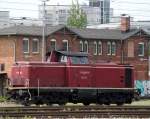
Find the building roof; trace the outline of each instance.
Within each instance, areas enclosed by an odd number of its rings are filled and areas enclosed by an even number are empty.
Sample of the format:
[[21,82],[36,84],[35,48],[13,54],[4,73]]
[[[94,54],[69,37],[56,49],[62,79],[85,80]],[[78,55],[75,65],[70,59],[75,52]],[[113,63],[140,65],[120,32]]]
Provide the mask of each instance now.
[[[59,25],[57,26],[48,26],[46,29],[45,35],[47,36],[53,34],[53,33],[58,31],[64,28],[68,28],[67,29],[75,34],[81,38],[86,39],[102,39],[123,40],[128,38],[132,36],[140,31],[140,29],[131,29],[130,31],[126,32],[121,32],[120,30],[116,29],[88,29],[90,28],[80,29],[67,27],[63,25]],[[20,25],[18,26],[14,26],[1,29],[0,30],[0,35],[23,35],[38,36],[42,36],[42,27],[40,26],[28,26]],[[147,33],[146,31],[145,33]],[[149,33],[148,35],[150,35]]]
[[[0,30],[0,35],[27,35],[38,36],[42,36],[42,30],[43,30],[41,26],[29,26],[20,25],[16,26],[13,26],[1,29]],[[54,32],[55,32],[64,27],[65,26],[60,25],[58,26],[53,26],[49,27],[44,31],[46,31],[45,35],[52,34]]]
[[71,30],[77,34],[82,38],[89,39],[107,39],[118,40],[122,39],[123,40],[129,38],[129,37],[134,35],[135,34],[140,30],[136,29],[132,29],[128,32],[121,32],[120,30],[112,29],[87,29],[89,28],[83,29],[75,29],[71,28]]

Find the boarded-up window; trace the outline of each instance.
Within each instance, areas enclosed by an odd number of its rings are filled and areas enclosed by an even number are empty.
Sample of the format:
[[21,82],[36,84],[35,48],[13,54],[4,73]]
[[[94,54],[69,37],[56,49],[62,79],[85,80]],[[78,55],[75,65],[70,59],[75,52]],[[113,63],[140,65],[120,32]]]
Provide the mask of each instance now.
[[129,41],[128,44],[128,57],[134,57],[134,42],[133,41]]

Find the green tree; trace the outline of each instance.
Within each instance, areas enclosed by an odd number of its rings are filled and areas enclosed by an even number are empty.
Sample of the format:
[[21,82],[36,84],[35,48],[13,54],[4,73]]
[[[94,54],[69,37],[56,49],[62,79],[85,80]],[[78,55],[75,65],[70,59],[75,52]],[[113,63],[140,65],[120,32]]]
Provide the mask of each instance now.
[[69,16],[67,20],[67,25],[71,27],[78,28],[85,28],[87,24],[87,17],[85,13],[80,7],[78,1],[79,0],[76,0],[76,4],[74,4],[73,0],[72,1],[72,6],[70,10]]

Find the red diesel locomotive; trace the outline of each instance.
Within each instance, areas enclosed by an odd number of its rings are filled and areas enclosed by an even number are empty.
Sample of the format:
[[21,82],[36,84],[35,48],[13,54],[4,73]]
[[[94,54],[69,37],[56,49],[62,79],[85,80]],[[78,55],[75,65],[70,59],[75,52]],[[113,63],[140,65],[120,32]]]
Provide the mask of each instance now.
[[69,102],[76,103],[82,103],[85,105],[89,105],[90,103],[103,104],[109,105],[110,104],[115,104],[120,105],[126,103],[131,103],[134,96],[134,70],[132,66],[128,65],[121,65],[110,63],[100,63],[92,64],[94,63],[89,63],[88,58],[88,54],[81,52],[76,53],[61,51],[53,51],[47,55],[47,62],[18,62],[13,65],[10,79],[9,94],[12,96],[10,97],[21,102],[26,105],[33,104],[31,103],[37,104],[41,104],[46,103],[47,105],[56,103],[62,105]]

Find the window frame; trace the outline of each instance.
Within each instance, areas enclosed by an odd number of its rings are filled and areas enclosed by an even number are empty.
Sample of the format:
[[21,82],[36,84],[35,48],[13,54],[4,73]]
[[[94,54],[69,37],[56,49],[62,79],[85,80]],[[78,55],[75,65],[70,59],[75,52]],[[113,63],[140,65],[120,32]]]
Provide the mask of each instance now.
[[[116,54],[116,42],[112,42],[111,47],[111,55],[115,56]],[[115,47],[114,52],[113,54],[112,50],[113,52],[113,44],[115,46],[114,49]]]
[[[29,48],[30,50],[29,43],[29,38],[25,37],[24,39],[23,37],[23,43],[22,41],[23,45],[23,53],[29,53]],[[27,52],[25,51],[24,50],[24,41],[28,41]]]
[[56,39],[51,39],[50,42],[50,48],[52,51],[51,44],[51,42],[55,42],[55,48],[53,50],[56,50]]
[[[143,42],[139,42],[138,45],[138,55],[139,57],[143,57],[145,54],[145,43]],[[142,45],[143,46],[142,50],[142,54],[139,54],[139,45]]]
[[[79,47],[80,52],[83,52],[84,51],[84,48],[83,48],[83,41],[81,39],[79,44],[80,46]],[[81,46],[81,47],[80,47]],[[80,48],[81,48],[81,49]]]
[[[102,49],[103,49],[102,42],[101,41],[98,42],[98,55],[102,55],[103,52]],[[101,45],[100,51],[99,51],[99,47]],[[101,51],[101,52],[100,52]]]
[[[111,42],[109,40],[107,43],[107,55],[110,56],[111,54]],[[108,50],[108,44],[109,46],[109,53]]]
[[[68,45],[68,40],[64,40],[61,42],[65,43],[66,41],[67,45],[67,50],[64,51],[68,51],[69,43]],[[64,48],[64,46],[62,47]],[[65,49],[63,49],[63,50],[64,50]]]
[[[88,41],[84,41],[84,52],[88,53]],[[85,49],[85,45],[87,45],[87,48],[85,52]]]
[[94,50],[93,54],[96,55],[97,55],[98,52],[97,51],[98,46],[97,48],[97,43],[98,42],[94,41],[94,46],[93,50]]
[[[39,52],[39,39],[37,38],[33,38],[32,41],[32,53],[40,53]],[[37,41],[37,51],[35,52],[33,50],[33,41]]]

